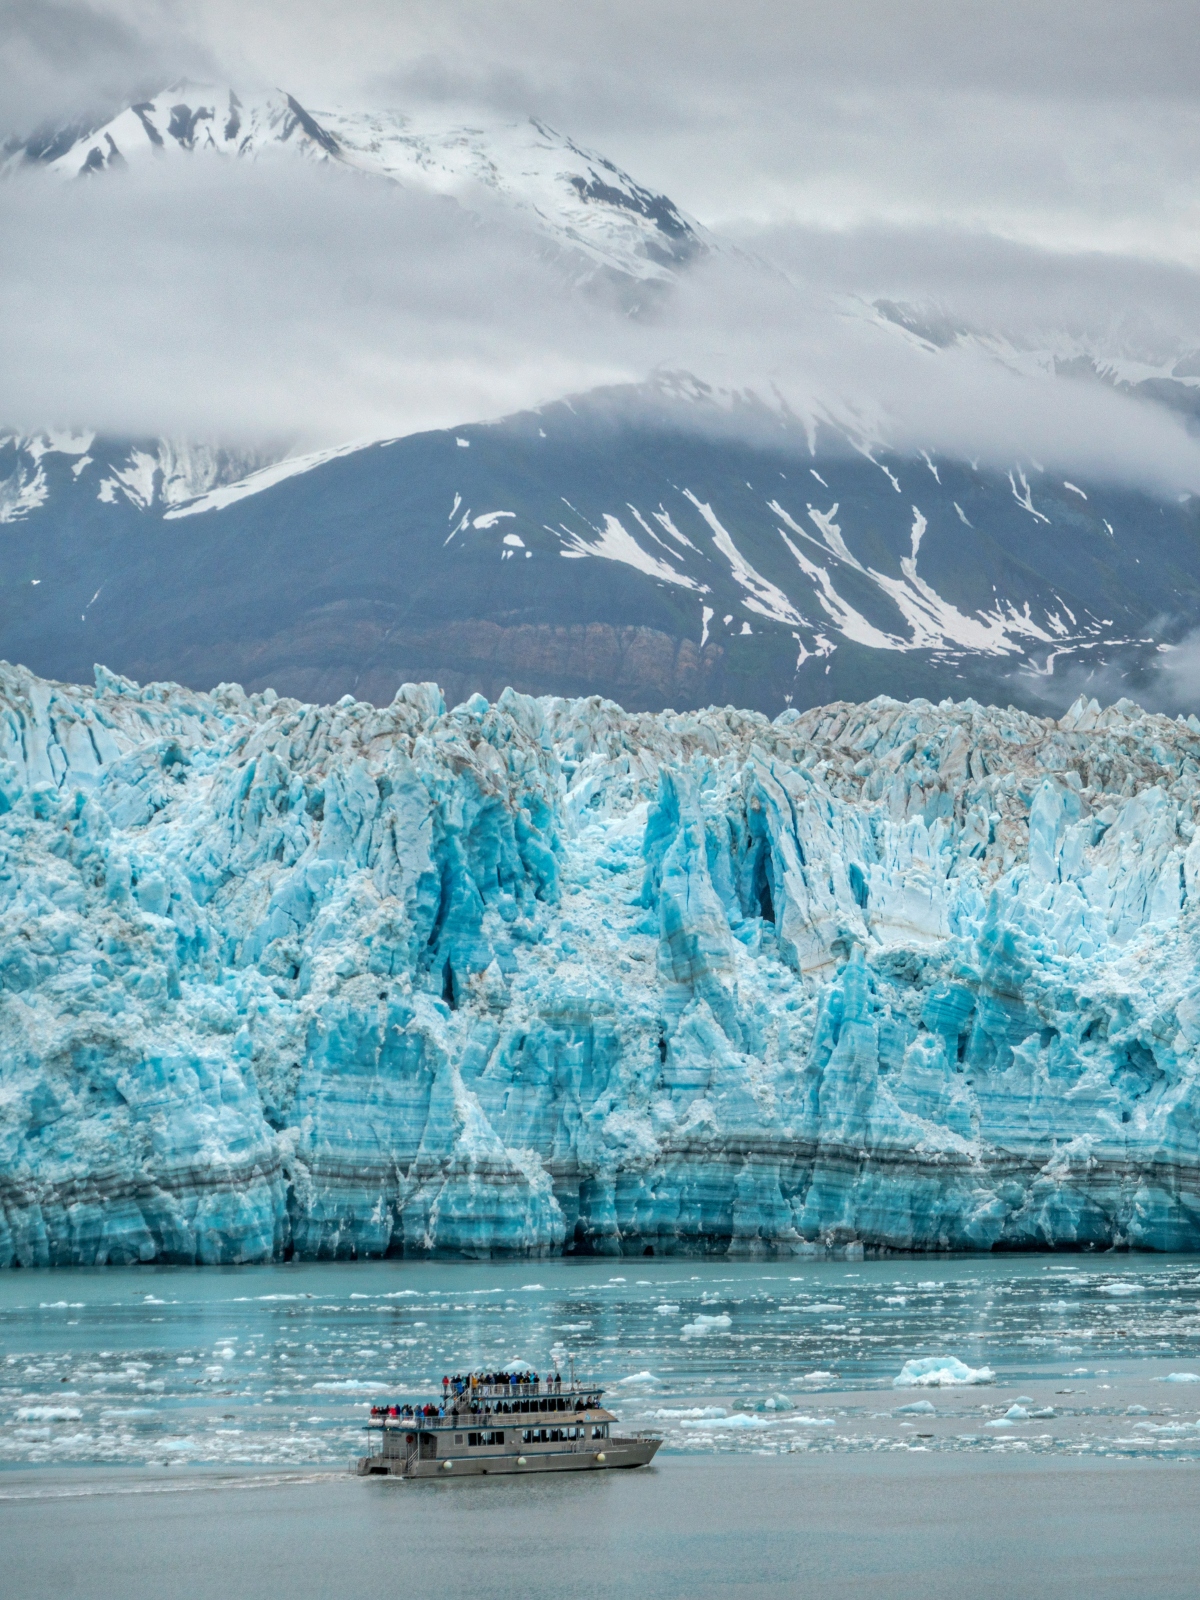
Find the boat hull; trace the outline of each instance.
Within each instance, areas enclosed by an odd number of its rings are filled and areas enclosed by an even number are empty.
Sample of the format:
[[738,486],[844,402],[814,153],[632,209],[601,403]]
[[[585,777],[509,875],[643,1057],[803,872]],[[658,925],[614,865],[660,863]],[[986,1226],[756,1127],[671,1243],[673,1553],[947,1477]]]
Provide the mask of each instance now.
[[603,1450],[541,1450],[531,1447],[522,1455],[507,1452],[491,1454],[466,1452],[446,1458],[405,1458],[377,1455],[361,1457],[356,1467],[359,1476],[389,1476],[407,1478],[448,1478],[491,1475],[526,1475],[536,1473],[571,1471],[605,1471],[648,1465],[662,1443],[661,1439],[611,1437],[603,1442]]

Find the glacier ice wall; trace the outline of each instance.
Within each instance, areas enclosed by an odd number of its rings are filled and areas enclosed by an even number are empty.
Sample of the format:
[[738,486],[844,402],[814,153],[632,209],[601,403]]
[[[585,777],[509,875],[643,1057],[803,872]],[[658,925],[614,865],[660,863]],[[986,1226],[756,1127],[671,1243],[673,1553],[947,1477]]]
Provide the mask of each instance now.
[[1200,724],[1078,702],[1059,723],[967,702],[842,704],[768,720],[731,709],[630,716],[607,701],[477,697],[447,713],[435,685],[404,685],[386,710],[350,700],[323,709],[223,685],[210,694],[130,682],[97,668],[95,688],[65,686],[0,666],[0,1261],[25,1265],[159,1260],[213,1262],[425,1252],[781,1252],[1111,1245],[1187,1250],[1200,1244]]

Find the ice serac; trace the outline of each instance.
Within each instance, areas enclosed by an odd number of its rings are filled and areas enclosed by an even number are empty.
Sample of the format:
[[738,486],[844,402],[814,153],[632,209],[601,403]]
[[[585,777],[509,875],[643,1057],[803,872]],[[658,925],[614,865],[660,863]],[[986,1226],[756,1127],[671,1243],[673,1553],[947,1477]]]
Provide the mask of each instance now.
[[1200,724],[1079,701],[1059,723],[970,703],[879,700],[766,718],[730,709],[631,716],[609,701],[476,697],[448,712],[436,685],[404,685],[386,709],[346,699],[323,708],[223,685],[209,695],[97,673],[94,688],[63,685],[0,667],[0,1261],[25,1265],[405,1254],[780,1252],[1111,1246],[1190,1250],[1200,1244]]

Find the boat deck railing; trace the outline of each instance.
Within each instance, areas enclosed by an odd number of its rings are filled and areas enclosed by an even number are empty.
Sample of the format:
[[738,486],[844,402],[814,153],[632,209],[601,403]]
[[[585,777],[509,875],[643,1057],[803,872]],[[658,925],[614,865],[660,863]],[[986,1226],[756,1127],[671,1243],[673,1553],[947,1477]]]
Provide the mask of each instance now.
[[482,1396],[500,1398],[573,1395],[582,1394],[599,1394],[603,1392],[594,1386],[572,1385],[568,1383],[538,1380],[538,1382],[489,1384],[477,1383],[472,1387],[465,1388],[462,1393],[467,1396]]
[[525,1413],[503,1412],[490,1405],[485,1404],[474,1410],[466,1406],[448,1409],[444,1415],[416,1413],[412,1415],[396,1414],[386,1410],[371,1414],[366,1427],[419,1430],[440,1430],[449,1428],[514,1427],[525,1425],[546,1425],[536,1419],[558,1418],[554,1425],[566,1425],[572,1421],[593,1418],[598,1411],[606,1420],[610,1414],[597,1402],[585,1404],[582,1396],[580,1406],[552,1412],[535,1411]]

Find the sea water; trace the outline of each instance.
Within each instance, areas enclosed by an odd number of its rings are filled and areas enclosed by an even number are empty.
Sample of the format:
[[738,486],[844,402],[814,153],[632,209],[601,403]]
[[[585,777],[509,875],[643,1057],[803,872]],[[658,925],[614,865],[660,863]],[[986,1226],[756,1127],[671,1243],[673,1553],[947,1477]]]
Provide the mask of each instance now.
[[478,1595],[497,1600],[743,1600],[750,1596],[810,1600],[1189,1600],[1195,1595],[1195,1469],[1164,1461],[860,1453],[825,1455],[668,1457],[641,1471],[415,1481],[220,1470],[213,1476],[142,1469],[61,1469],[0,1475],[0,1581],[11,1600],[280,1600],[332,1600],[379,1594],[455,1600]]
[[75,1463],[152,1467],[345,1468],[363,1449],[370,1403],[439,1393],[443,1376],[474,1369],[553,1368],[599,1384],[624,1425],[661,1430],[667,1455],[893,1452],[1200,1459],[1200,1263],[1189,1257],[1059,1255],[815,1263],[581,1259],[508,1263],[395,1262],[8,1273],[0,1277],[0,1460],[9,1469]]

